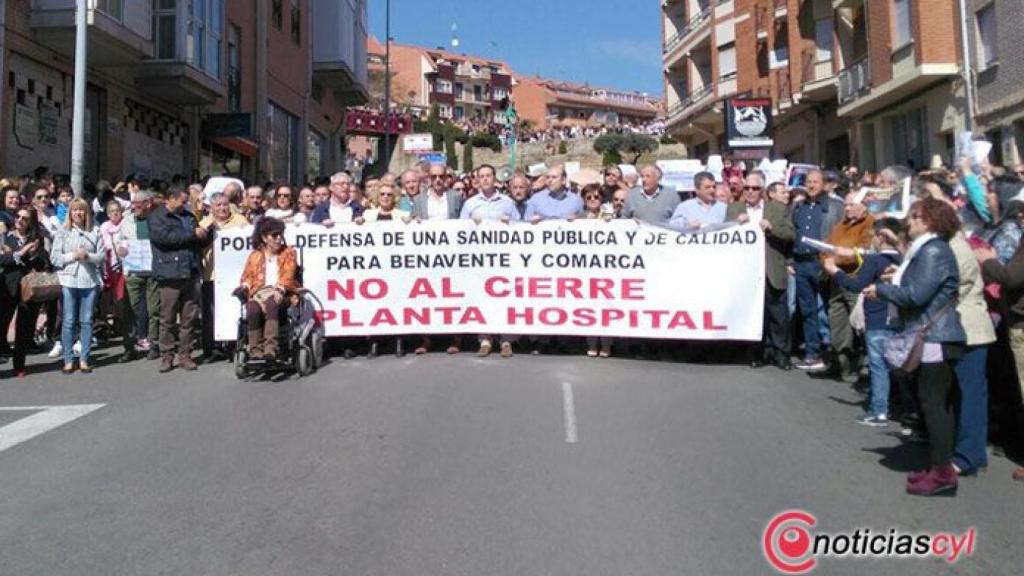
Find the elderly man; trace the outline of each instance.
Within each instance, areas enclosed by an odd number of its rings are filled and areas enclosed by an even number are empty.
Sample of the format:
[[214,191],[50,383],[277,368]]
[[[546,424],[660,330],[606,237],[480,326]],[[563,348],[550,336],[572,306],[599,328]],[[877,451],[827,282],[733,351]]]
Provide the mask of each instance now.
[[676,207],[669,222],[669,226],[677,231],[692,232],[708,225],[720,224],[726,220],[727,205],[715,199],[716,184],[713,175],[708,172],[699,172],[694,177],[695,197],[684,201]]
[[726,181],[732,198],[731,202],[739,202],[742,198],[744,194],[744,187],[745,185],[743,177],[740,173],[733,172],[728,175]]
[[399,203],[398,208],[407,212],[412,212],[414,200],[421,194],[421,172],[417,169],[410,169],[403,171],[400,177],[400,182],[403,194]]
[[[461,210],[461,219],[471,219],[480,224],[483,220],[507,222],[520,220],[519,213],[512,199],[498,192],[495,187],[495,169],[489,163],[479,167],[476,172],[476,177],[479,193],[467,200]],[[492,351],[491,335],[479,335],[480,347],[477,356],[482,357],[489,356]],[[512,337],[502,336],[500,347],[502,357],[512,357]]]
[[331,195],[327,203],[320,204],[314,212],[311,219],[311,223],[320,223],[327,227],[331,227],[338,223],[361,222],[364,207],[352,201],[350,191],[353,180],[351,176],[343,171],[330,176],[330,186]]
[[795,230],[792,222],[789,218],[786,206],[765,197],[765,178],[763,172],[754,170],[745,178],[743,200],[729,205],[725,219],[742,223],[750,222],[759,226],[764,231],[766,251],[766,274],[763,337],[758,350],[753,348],[750,361],[755,368],[771,363],[784,370],[791,369],[789,350],[789,327],[790,321],[787,299],[788,273],[786,266],[786,255],[795,237]]
[[528,178],[522,174],[517,174],[510,180],[510,185],[509,194],[515,203],[516,208],[521,218],[525,218],[528,202],[531,196],[531,184]]
[[664,226],[668,225],[680,201],[678,193],[674,190],[670,190],[661,185],[662,172],[660,168],[654,165],[645,165],[640,171],[642,186],[631,190],[627,196],[622,213],[623,217],[636,219],[651,224]]
[[[214,341],[214,294],[215,272],[212,242],[202,248],[202,265],[203,279],[201,291],[202,305],[201,311],[202,325],[202,344],[205,360],[210,361],[215,361],[226,357]],[[248,225],[246,218],[240,214],[232,212],[230,201],[226,191],[213,194],[210,199],[210,214],[200,221],[199,226],[209,230],[213,233],[234,228],[241,228]]]
[[563,220],[573,218],[583,210],[583,202],[580,196],[566,187],[566,176],[563,164],[549,168],[547,175],[547,187],[543,190],[532,195],[527,203],[524,219],[534,223],[549,219]]
[[[178,366],[185,370],[196,370],[196,365],[191,357],[194,323],[199,311],[199,297],[197,280],[201,272],[201,249],[212,241],[213,235],[207,228],[199,227],[193,214],[187,210],[188,192],[181,188],[173,188],[168,193],[165,205],[155,210],[151,217],[151,239],[153,250],[153,276],[156,280],[160,298],[160,350],[161,356],[160,373],[168,372],[174,368],[174,353],[177,352]],[[175,328],[177,332],[177,345],[175,345]]]
[[231,181],[227,183],[223,189],[222,192],[226,197],[228,201],[230,210],[236,213],[240,213],[244,197],[244,191],[239,183]]
[[255,224],[263,215],[265,211],[263,207],[263,199],[264,191],[262,187],[258,186],[251,186],[245,190],[244,200],[241,211],[245,216],[249,224]]
[[[152,277],[152,269],[137,267],[134,261],[125,261],[125,287],[128,297],[129,305],[124,322],[125,339],[135,344],[135,349],[146,352],[148,359],[154,360],[160,357],[157,345],[159,334],[159,297],[155,281]],[[137,244],[136,251],[140,253],[151,252],[149,219],[154,208],[153,191],[142,190],[132,194],[130,213],[125,215],[121,228],[121,232],[127,242]]]
[[795,207],[792,215],[796,233],[793,252],[793,257],[797,296],[797,306],[803,321],[803,332],[805,344],[805,356],[795,367],[804,370],[820,370],[826,368],[822,358],[822,344],[819,321],[819,296],[823,293],[821,265],[818,250],[803,242],[803,238],[824,241],[843,217],[844,207],[842,202],[829,197],[825,192],[825,176],[821,170],[812,170],[806,177],[807,198]]
[[446,184],[447,178],[445,167],[440,165],[431,165],[428,172],[429,186],[426,193],[416,195],[413,200],[411,214],[412,218],[419,220],[435,220],[458,219],[463,202],[461,196],[456,192],[449,189]]
[[[832,281],[825,284],[827,305],[832,347],[835,358],[834,369],[843,381],[852,384],[858,381],[857,369],[858,364],[854,347],[854,333],[850,321],[850,315],[857,302],[858,294],[844,290],[834,277]],[[870,247],[873,231],[874,219],[867,211],[866,207],[855,200],[856,192],[849,192],[845,199],[843,220],[836,224],[832,231],[826,238],[825,242],[837,247],[834,257],[836,266],[848,274],[856,273],[861,261],[856,254]]]

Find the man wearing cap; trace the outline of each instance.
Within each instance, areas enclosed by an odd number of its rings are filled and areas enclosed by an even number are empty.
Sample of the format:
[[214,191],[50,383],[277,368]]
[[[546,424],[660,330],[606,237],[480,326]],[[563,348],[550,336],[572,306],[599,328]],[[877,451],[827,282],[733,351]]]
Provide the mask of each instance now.
[[543,190],[532,195],[527,203],[524,219],[534,223],[549,219],[558,219],[562,220],[574,217],[583,210],[583,202],[578,194],[569,190],[566,186],[566,177],[564,165],[558,165],[549,169],[547,173],[547,187]]
[[679,195],[674,190],[670,190],[661,185],[662,172],[660,168],[655,165],[645,165],[639,172],[642,183],[640,187],[632,189],[627,196],[625,205],[622,212],[623,217],[636,219],[650,224],[667,226],[680,202]]
[[825,176],[821,170],[815,169],[808,173],[806,179],[806,199],[796,205],[792,215],[796,234],[793,252],[793,264],[795,275],[798,309],[803,321],[803,331],[805,343],[805,357],[795,366],[802,370],[820,370],[826,368],[822,358],[822,344],[819,321],[819,295],[823,294],[822,271],[818,250],[803,242],[804,238],[824,241],[843,217],[844,207],[842,202],[828,196],[825,190]]
[[784,370],[789,370],[791,366],[789,355],[789,326],[790,320],[787,302],[788,273],[786,267],[786,254],[795,236],[793,224],[789,218],[786,206],[765,197],[764,174],[755,169],[745,179],[743,200],[730,205],[727,211],[727,220],[743,223],[751,222],[764,230],[766,254],[766,274],[763,337],[758,350],[752,350],[751,366],[757,368],[769,361]]

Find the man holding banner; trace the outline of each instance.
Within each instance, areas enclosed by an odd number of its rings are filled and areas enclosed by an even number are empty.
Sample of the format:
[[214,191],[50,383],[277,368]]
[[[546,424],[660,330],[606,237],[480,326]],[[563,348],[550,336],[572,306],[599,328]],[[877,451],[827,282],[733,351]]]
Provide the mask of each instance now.
[[625,205],[622,211],[622,217],[635,219],[648,223],[661,226],[668,226],[676,208],[680,203],[679,194],[674,190],[668,189],[661,185],[662,170],[655,165],[646,165],[640,171],[642,186],[631,190],[627,196]]
[[752,349],[750,364],[755,368],[771,363],[784,370],[791,370],[789,343],[789,326],[790,320],[787,302],[788,273],[786,267],[786,255],[795,237],[795,229],[789,218],[786,206],[765,198],[765,185],[763,172],[753,170],[745,179],[742,201],[731,204],[727,212],[727,220],[742,223],[752,223],[759,226],[765,234],[765,277],[765,306],[763,336],[760,345]]

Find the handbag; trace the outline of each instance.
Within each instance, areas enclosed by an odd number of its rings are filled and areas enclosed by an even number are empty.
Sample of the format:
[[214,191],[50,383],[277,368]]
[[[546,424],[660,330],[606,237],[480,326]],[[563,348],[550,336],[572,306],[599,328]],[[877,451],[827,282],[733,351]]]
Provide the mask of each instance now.
[[56,300],[61,297],[62,289],[57,273],[49,272],[31,271],[20,279],[20,292],[22,303],[38,303]]
[[895,370],[907,374],[915,372],[919,367],[923,357],[925,333],[953,306],[957,303],[957,298],[952,298],[939,311],[936,315],[923,325],[906,328],[893,335],[886,341],[883,355],[888,365]]

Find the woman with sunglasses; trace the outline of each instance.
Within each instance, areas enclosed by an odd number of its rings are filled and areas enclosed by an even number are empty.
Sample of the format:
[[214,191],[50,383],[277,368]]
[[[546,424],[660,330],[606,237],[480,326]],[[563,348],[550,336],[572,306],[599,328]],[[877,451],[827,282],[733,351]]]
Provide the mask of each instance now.
[[295,249],[286,245],[284,237],[285,223],[272,217],[264,217],[257,222],[252,237],[253,251],[248,256],[237,292],[243,293],[246,297],[246,316],[248,327],[248,342],[250,358],[263,359],[269,362],[277,361],[279,326],[281,314],[288,304],[288,298],[302,288],[298,279],[297,255]]
[[17,377],[24,377],[26,355],[34,340],[35,326],[41,304],[21,301],[20,288],[22,278],[34,271],[44,272],[49,266],[49,259],[45,249],[45,240],[39,228],[35,211],[27,207],[16,210],[13,228],[3,236],[3,245],[0,249],[0,276],[2,280],[0,287],[0,334],[6,335],[12,318],[16,312],[17,316],[15,336],[13,369]]
[[[584,186],[580,192],[584,205],[583,211],[579,214],[578,219],[603,219],[607,221],[613,219],[613,213],[610,205],[604,203],[604,197],[601,184],[593,183]],[[597,357],[606,358],[610,357],[612,346],[614,342],[611,337],[601,337],[589,336],[586,338],[587,350],[586,355],[592,358]]]
[[292,218],[295,212],[295,198],[294,192],[289,185],[280,185],[275,189],[274,196],[273,205],[266,213],[266,217],[272,218],[286,222]]
[[94,307],[99,285],[103,284],[101,271],[105,258],[105,252],[98,228],[94,224],[91,208],[84,199],[78,198],[70,202],[63,230],[54,240],[51,252],[51,263],[56,268],[62,289],[62,307],[63,313],[61,339],[64,364],[61,372],[67,374],[74,373],[73,348],[76,324],[80,331],[81,348],[79,369],[84,373],[89,373],[93,370],[89,364]]

